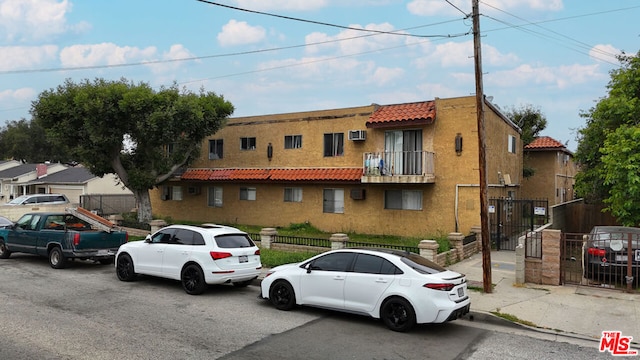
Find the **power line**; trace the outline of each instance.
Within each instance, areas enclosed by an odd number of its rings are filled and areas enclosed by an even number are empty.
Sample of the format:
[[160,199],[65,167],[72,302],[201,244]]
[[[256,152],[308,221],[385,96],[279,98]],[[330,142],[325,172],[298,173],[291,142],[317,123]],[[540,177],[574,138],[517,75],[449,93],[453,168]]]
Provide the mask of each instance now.
[[[140,62],[119,64],[97,65],[69,67],[52,68],[32,69],[12,70],[0,71],[0,75],[9,74],[43,73],[48,72],[87,70],[127,67],[134,66],[162,64],[176,62],[202,60],[206,59],[228,57],[254,54],[292,49],[310,46],[320,45],[380,35],[379,31],[369,34],[331,40],[321,41],[310,43],[279,47],[239,52],[191,57],[174,59],[154,60]],[[459,21],[461,19],[453,19],[430,24],[421,25],[397,30],[400,31],[407,31]],[[453,38],[468,35],[470,32],[453,35],[448,35],[447,38]],[[402,34],[397,31],[396,35]]]
[[357,31],[367,32],[390,35],[396,35],[412,37],[427,38],[435,38],[439,37],[446,38],[454,36],[452,35],[423,35],[411,34],[389,31],[385,31],[361,28],[357,28],[329,23],[305,19],[258,11],[237,7],[206,0],[196,0],[196,1],[208,4],[245,12],[274,17],[289,20],[320,25],[326,26]]

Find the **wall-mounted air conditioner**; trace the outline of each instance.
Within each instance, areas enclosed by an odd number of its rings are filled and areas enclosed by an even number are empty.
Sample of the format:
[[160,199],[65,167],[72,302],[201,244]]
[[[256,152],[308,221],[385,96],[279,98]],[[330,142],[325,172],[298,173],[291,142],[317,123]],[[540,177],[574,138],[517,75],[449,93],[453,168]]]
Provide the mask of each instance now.
[[366,130],[349,130],[348,135],[348,139],[350,140],[359,141],[366,140]]

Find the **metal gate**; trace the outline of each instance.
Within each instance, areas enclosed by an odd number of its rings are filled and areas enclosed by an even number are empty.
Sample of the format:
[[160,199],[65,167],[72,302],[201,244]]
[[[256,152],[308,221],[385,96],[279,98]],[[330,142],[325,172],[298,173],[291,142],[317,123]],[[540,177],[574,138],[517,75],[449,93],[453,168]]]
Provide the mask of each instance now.
[[544,199],[522,199],[500,198],[493,198],[489,200],[489,218],[492,246],[495,250],[514,250],[518,244],[518,238],[530,231],[547,223],[549,218],[548,211],[548,200]]

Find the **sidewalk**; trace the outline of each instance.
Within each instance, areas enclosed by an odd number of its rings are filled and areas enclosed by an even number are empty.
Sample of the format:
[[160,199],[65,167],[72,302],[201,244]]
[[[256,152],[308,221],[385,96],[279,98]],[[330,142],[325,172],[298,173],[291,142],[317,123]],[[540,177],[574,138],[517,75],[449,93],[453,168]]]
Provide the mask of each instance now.
[[488,319],[496,312],[513,316],[528,325],[544,331],[596,340],[600,339],[603,331],[620,331],[623,336],[632,336],[635,344],[640,343],[640,294],[630,294],[615,290],[573,285],[554,286],[530,284],[519,285],[515,284],[515,251],[493,251],[491,255],[493,292],[483,293],[483,279],[482,254],[476,254],[447,268],[465,274],[470,287],[471,311],[476,320]]

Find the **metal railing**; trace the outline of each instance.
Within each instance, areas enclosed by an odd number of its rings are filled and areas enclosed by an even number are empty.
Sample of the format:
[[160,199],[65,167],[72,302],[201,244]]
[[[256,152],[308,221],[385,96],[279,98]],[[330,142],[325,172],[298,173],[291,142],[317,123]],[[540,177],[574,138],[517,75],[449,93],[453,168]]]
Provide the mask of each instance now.
[[434,153],[427,151],[383,151],[381,152],[368,152],[363,154],[363,174],[366,176],[386,176],[409,175],[434,175]]
[[420,252],[419,248],[417,247],[399,245],[387,244],[368,243],[364,242],[355,242],[349,241],[346,243],[346,247],[363,247],[382,248],[398,250],[419,254]]
[[310,246],[331,248],[331,241],[327,239],[319,238],[313,238],[293,236],[277,235],[275,238],[274,243]]

